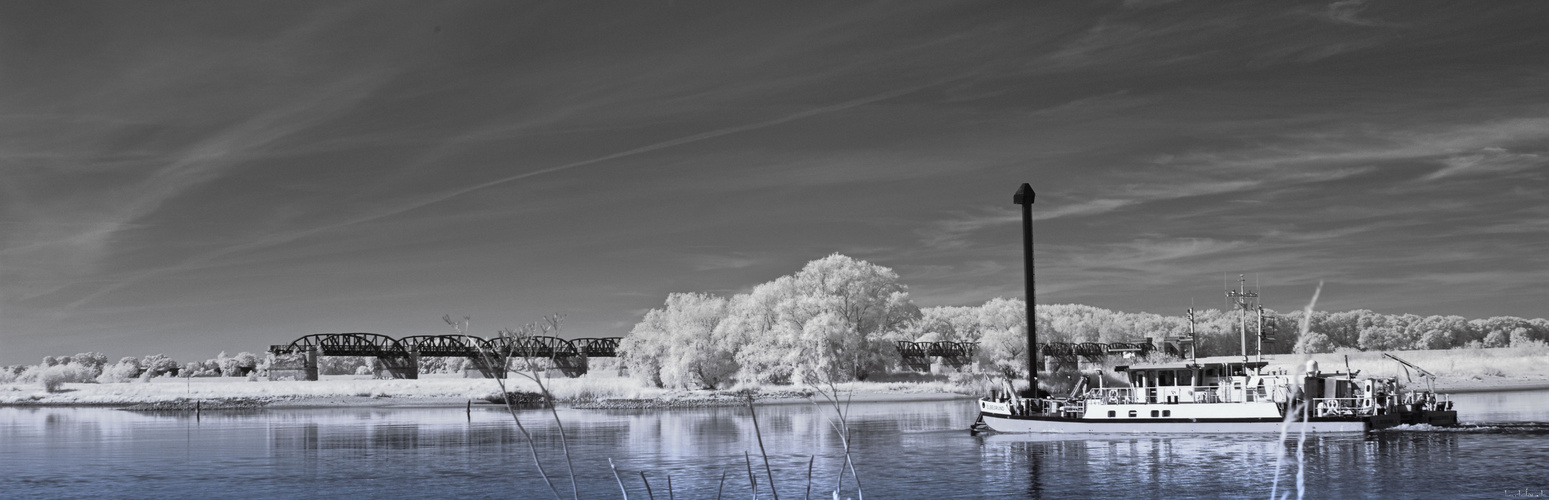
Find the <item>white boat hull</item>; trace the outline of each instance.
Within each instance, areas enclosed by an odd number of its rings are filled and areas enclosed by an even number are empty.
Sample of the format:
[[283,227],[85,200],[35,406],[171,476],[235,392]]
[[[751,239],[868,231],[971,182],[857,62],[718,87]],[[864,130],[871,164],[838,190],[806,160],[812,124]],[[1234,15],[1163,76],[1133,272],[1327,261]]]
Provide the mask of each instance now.
[[[1280,433],[1283,425],[1290,432],[1303,432],[1303,422],[1286,423],[1278,419],[1241,419],[1219,420],[1195,419],[1191,421],[1132,419],[1119,420],[1107,419],[1077,419],[1058,417],[1013,417],[981,412],[982,421],[997,432],[1010,433],[1055,433],[1142,434],[1213,434],[1236,433]],[[1366,422],[1358,420],[1326,421],[1306,421],[1305,430],[1310,433],[1334,433],[1363,432],[1367,430]]]

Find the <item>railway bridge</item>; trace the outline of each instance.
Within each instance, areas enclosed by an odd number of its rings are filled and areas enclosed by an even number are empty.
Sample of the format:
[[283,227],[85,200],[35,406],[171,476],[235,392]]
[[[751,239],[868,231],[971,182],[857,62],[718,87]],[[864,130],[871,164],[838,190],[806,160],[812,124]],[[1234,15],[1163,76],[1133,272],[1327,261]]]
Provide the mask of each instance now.
[[620,337],[566,339],[546,336],[484,338],[470,335],[418,335],[396,338],[379,334],[358,332],[354,333],[325,333],[305,335],[288,344],[270,345],[270,379],[293,378],[297,380],[318,380],[317,360],[321,356],[361,356],[374,358],[375,375],[379,378],[418,379],[420,357],[462,357],[468,360],[464,373],[465,377],[505,377],[508,359],[545,360],[568,377],[576,377],[588,372],[588,358],[616,357]]

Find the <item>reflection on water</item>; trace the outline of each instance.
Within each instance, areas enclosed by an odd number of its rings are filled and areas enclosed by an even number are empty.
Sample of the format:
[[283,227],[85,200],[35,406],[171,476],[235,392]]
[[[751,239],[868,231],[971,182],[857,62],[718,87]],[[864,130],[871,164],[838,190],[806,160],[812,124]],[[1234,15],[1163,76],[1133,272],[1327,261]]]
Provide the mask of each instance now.
[[[553,498],[532,465],[530,447],[503,409],[477,408],[470,418],[461,408],[271,410],[258,412],[151,415],[97,408],[0,408],[0,491],[38,497],[186,497],[211,490],[282,498],[342,495]],[[1276,436],[993,435],[972,437],[965,430],[975,417],[972,401],[857,405],[852,408],[856,469],[870,498],[1266,498],[1274,481],[1277,455],[1292,455],[1281,471],[1280,491],[1294,491],[1296,436],[1283,442]],[[1549,425],[1499,425],[1500,421],[1549,421],[1549,391],[1489,395],[1502,401],[1494,410],[1468,410],[1475,402],[1460,403],[1466,421],[1485,422],[1486,426],[1439,432],[1402,431],[1357,435],[1312,435],[1305,444],[1308,498],[1500,498],[1505,491],[1549,489],[1549,451],[1544,451]],[[747,467],[756,469],[760,488],[768,488],[751,420],[743,408],[660,411],[562,411],[583,498],[619,498],[608,459],[613,458],[633,497],[647,498],[638,474],[645,472],[660,495],[670,474],[678,497],[710,496],[724,486],[727,497],[748,495]],[[759,407],[760,430],[782,495],[800,497],[807,485],[807,462],[814,457],[813,490],[832,489],[843,461],[843,447],[821,408],[810,404]],[[559,441],[546,411],[523,411],[523,424],[537,436],[536,450],[561,491],[569,490]],[[854,480],[847,478],[845,489],[853,496]]]

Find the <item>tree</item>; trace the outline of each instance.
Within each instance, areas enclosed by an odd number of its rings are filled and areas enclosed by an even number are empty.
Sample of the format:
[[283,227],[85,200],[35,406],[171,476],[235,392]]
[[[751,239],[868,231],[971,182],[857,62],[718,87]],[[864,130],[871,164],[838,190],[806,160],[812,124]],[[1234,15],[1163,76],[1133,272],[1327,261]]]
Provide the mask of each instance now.
[[[899,339],[906,324],[919,317],[919,309],[910,302],[906,288],[891,269],[834,253],[826,258],[809,262],[799,272],[756,287],[742,303],[746,306],[736,311],[745,316],[730,324],[728,335],[748,342],[737,356],[744,378],[770,382],[789,381],[798,368],[814,363],[837,366],[811,366],[817,372],[843,373],[843,379],[861,379],[896,364],[899,358],[893,342]],[[835,325],[823,320],[817,326],[824,335],[808,334],[807,323],[824,314],[832,314]]]
[[143,370],[139,358],[130,356],[122,358],[115,364],[106,368],[98,375],[97,380],[100,383],[122,383],[132,381],[141,374]]
[[1309,332],[1307,335],[1300,338],[1294,347],[1293,352],[1306,354],[1327,353],[1333,352],[1335,347],[1327,335],[1319,332]]
[[1027,358],[1027,342],[1024,328],[997,328],[988,330],[981,338],[979,349],[980,356],[989,360],[996,371],[1008,379],[1018,379],[1026,376]]
[[1376,351],[1397,350],[1405,348],[1410,344],[1399,329],[1385,324],[1364,329],[1360,336],[1360,346],[1361,350]]
[[140,362],[145,372],[149,372],[151,377],[166,375],[176,375],[181,367],[176,361],[169,358],[163,354],[155,354],[144,357]]
[[237,358],[232,358],[235,362],[235,367],[241,375],[247,375],[259,367],[259,357],[247,351],[242,351],[242,353],[237,353]]
[[650,310],[620,346],[633,374],[657,385],[680,388],[717,388],[729,381],[739,368],[735,361],[736,344],[727,332],[718,330],[718,326],[726,318],[727,299],[706,294],[678,293],[669,295],[663,308]]

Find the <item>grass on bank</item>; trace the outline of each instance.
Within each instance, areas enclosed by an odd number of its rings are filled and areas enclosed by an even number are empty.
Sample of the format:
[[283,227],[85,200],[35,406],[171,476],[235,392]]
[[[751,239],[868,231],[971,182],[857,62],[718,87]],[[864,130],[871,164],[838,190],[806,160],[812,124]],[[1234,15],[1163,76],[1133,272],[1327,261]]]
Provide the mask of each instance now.
[[[425,375],[415,380],[374,380],[369,376],[353,375],[325,376],[319,381],[273,381],[225,377],[161,378],[117,383],[65,383],[51,394],[39,383],[0,383],[0,404],[33,403],[64,404],[133,404],[186,399],[211,398],[323,399],[336,397],[481,399],[499,392],[491,379],[469,379],[451,375]],[[1535,344],[1504,348],[1399,351],[1394,354],[1439,375],[1438,388],[1518,382],[1549,382],[1549,345]],[[653,387],[611,370],[598,369],[580,378],[553,377],[545,381],[552,396],[562,404],[615,399],[694,399],[751,390],[767,400],[766,396],[800,397],[801,386],[742,384],[723,391],[676,391]],[[978,397],[999,386],[1000,377],[984,373],[923,374],[916,372],[873,375],[868,381],[836,383],[838,390],[860,394],[958,394]],[[1376,352],[1353,352],[1309,355],[1285,354],[1268,358],[1272,366],[1292,370],[1309,359],[1317,360],[1323,371],[1344,370],[1344,357],[1348,354],[1351,368],[1370,376],[1393,376],[1405,380],[1404,368]],[[511,391],[538,392],[536,385],[518,376],[507,380]]]

